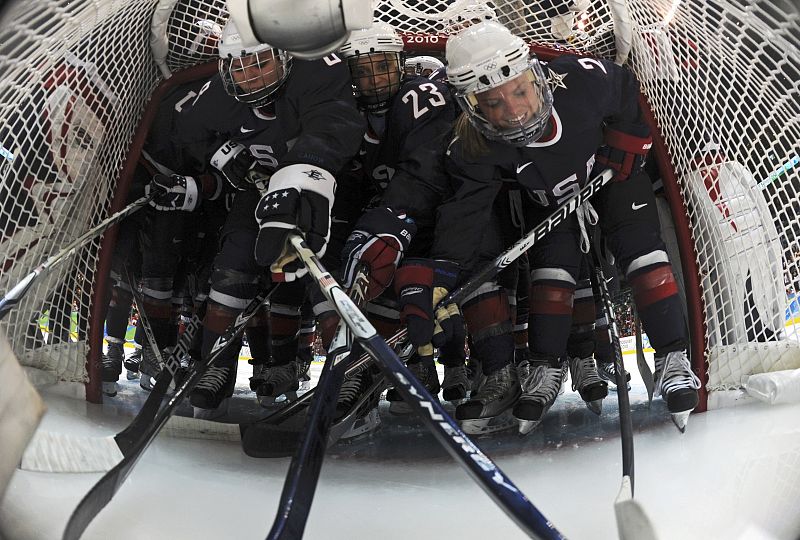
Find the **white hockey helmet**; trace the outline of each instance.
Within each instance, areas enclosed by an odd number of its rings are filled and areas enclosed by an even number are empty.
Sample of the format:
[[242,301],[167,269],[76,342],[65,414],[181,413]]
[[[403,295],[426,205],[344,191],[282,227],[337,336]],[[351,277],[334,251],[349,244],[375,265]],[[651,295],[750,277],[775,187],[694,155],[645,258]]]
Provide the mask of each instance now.
[[470,26],[484,21],[497,20],[496,12],[484,2],[477,2],[467,5],[451,17],[445,20],[443,32],[448,35],[453,35]]
[[436,57],[422,55],[424,56],[416,56],[406,59],[404,67],[407,75],[421,75],[426,77],[435,71],[444,67],[444,63]]
[[353,81],[354,93],[360,107],[365,110],[378,113],[387,111],[391,100],[400,88],[403,72],[403,55],[404,45],[403,40],[391,25],[381,22],[374,22],[370,28],[353,31],[349,38],[340,50],[341,55],[347,60]]
[[226,92],[239,101],[254,107],[260,107],[268,104],[276,99],[277,93],[288,77],[291,67],[291,57],[284,51],[265,43],[251,42],[243,38],[233,20],[229,20],[223,29],[219,42],[219,70]]
[[545,131],[551,115],[553,98],[542,68],[536,57],[530,53],[528,45],[502,25],[493,21],[485,21],[473,25],[450,37],[446,46],[447,74],[449,83],[456,88],[456,100],[471,122],[487,138],[519,146],[523,146],[539,139]]

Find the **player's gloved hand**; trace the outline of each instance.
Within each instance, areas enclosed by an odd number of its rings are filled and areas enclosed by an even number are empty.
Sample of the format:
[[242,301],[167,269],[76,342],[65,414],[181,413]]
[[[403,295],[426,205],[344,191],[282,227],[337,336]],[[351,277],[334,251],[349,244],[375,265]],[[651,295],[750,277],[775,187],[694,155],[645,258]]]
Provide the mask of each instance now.
[[272,174],[268,189],[259,202],[255,211],[255,217],[260,229],[255,248],[255,257],[258,264],[269,267],[274,281],[292,281],[306,274],[307,270],[298,259],[293,247],[287,243],[287,236],[294,231],[301,231],[309,248],[319,256],[324,255],[330,232],[330,213],[333,202],[336,183],[334,177],[327,171],[317,166],[305,164],[293,164],[284,167]]
[[652,145],[652,140],[648,127],[640,125],[629,125],[622,131],[608,127],[604,131],[604,137],[605,145],[596,152],[596,163],[612,169],[616,172],[613,178],[614,181],[624,181],[641,170],[645,163],[646,156]]
[[380,295],[390,284],[403,254],[408,247],[416,231],[416,224],[403,212],[396,212],[386,207],[370,209],[359,219],[354,230],[347,239],[342,252],[343,271],[342,282],[345,287],[351,287],[360,263],[364,264],[368,267],[369,283],[367,290],[367,300],[371,300]]
[[189,176],[156,174],[145,188],[146,195],[155,192],[154,198],[148,203],[155,209],[161,211],[193,211],[198,207],[202,197],[202,187],[194,178]]
[[246,147],[234,141],[226,141],[213,155],[210,161],[211,166],[218,171],[223,178],[236,190],[243,191],[252,188],[255,178],[262,178],[266,184],[271,174],[269,170],[259,164]]
[[431,344],[437,348],[452,338],[452,333],[460,318],[460,313],[454,304],[438,307],[434,314],[434,307],[455,287],[460,269],[457,264],[444,260],[420,259],[407,259],[397,271],[395,278],[395,287],[401,307],[401,317],[407,325],[409,340],[418,348]]

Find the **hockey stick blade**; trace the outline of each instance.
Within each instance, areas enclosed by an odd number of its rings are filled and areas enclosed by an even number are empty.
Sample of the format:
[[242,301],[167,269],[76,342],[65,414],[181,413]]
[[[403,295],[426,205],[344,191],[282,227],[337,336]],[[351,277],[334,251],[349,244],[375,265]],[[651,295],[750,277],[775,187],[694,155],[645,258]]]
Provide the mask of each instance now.
[[623,479],[619,492],[614,504],[614,508],[618,532],[619,540],[657,540],[657,535],[650,519],[639,502],[633,499],[630,478],[626,476]]
[[434,436],[451,455],[484,490],[491,499],[530,537],[542,539],[563,539],[563,535],[541,513],[488,456],[484,454],[462,431],[441,405],[414,376],[363,315],[297,234],[290,234],[289,239],[327,299],[333,303],[342,320],[346,323],[361,346],[369,353],[406,401],[428,427]]
[[208,368],[214,365],[218,358],[243,331],[248,322],[258,311],[277,286],[273,285],[256,296],[245,309],[216,341],[207,359],[194,365],[185,379],[168,401],[157,413],[149,425],[143,425],[138,439],[131,440],[128,454],[96,483],[83,498],[71,515],[62,536],[62,540],[77,540],[95,517],[111,500],[139,460],[178,406],[197,383]]

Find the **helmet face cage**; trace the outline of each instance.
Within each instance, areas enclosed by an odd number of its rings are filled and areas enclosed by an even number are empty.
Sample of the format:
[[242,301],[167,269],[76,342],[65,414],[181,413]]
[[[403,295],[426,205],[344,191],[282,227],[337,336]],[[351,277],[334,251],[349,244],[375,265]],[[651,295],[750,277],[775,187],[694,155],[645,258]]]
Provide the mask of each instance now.
[[403,54],[399,52],[370,52],[348,58],[348,63],[351,73],[353,84],[354,94],[360,108],[368,112],[381,113],[388,110],[392,99],[399,90],[403,76]]
[[553,97],[538,60],[531,58],[528,68],[518,75],[511,77],[490,88],[485,88],[478,92],[468,91],[456,94],[456,100],[471,122],[486,138],[516,146],[524,146],[538,140],[545,133],[552,111]]
[[230,57],[219,59],[219,70],[227,93],[238,100],[253,107],[262,107],[274,101],[277,97],[277,93],[288,77],[291,67],[291,58],[285,51],[272,48],[236,57]]

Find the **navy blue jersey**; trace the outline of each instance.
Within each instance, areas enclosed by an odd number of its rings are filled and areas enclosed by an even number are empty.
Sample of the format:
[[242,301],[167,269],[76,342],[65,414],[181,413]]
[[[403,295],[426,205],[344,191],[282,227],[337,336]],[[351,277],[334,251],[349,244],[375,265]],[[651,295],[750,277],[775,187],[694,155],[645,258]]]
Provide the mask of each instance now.
[[444,161],[454,194],[439,210],[433,255],[467,265],[471,264],[475,250],[487,228],[496,196],[504,182],[515,184],[525,189],[532,200],[543,208],[554,207],[576,194],[585,183],[593,168],[595,151],[603,144],[603,127],[607,125],[624,132],[642,124],[638,102],[639,86],[632,74],[626,69],[604,60],[563,56],[545,65],[545,72],[553,93],[554,104],[548,132],[539,140],[524,147],[516,147],[498,142],[487,141],[488,152],[479,156],[466,156],[461,142],[456,138],[450,144]]
[[244,145],[264,167],[273,170],[292,163],[307,163],[321,167],[334,174],[340,171],[358,149],[364,129],[364,122],[355,104],[348,67],[338,56],[332,54],[320,60],[308,61],[293,60],[291,71],[275,102],[266,108],[254,109],[228,95],[218,74],[212,77],[200,90],[193,103],[182,111],[178,119],[175,137],[176,143],[187,154],[187,159],[202,164],[207,163],[221,142],[232,140]]

